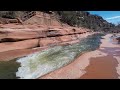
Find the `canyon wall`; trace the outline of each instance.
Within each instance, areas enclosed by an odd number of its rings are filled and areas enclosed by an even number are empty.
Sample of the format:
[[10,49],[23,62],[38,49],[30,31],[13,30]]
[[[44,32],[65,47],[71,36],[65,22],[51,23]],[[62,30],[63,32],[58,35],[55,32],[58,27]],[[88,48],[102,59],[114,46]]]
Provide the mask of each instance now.
[[[11,27],[12,28],[7,28],[10,27],[8,24],[8,26],[1,28],[0,29],[0,61],[5,61],[9,60],[23,56],[25,56],[32,53],[55,46],[60,45],[66,45],[76,43],[82,38],[80,37],[86,33],[89,33],[90,31],[89,29],[83,28],[67,27],[68,28],[63,27],[61,28],[56,28],[56,26],[59,27],[59,25],[53,26],[51,27],[53,28],[45,28],[47,27],[41,28],[30,28],[30,26],[29,24],[29,28],[26,28],[27,25],[24,26],[24,28],[18,28],[17,25],[14,25],[13,24],[14,29]],[[17,27],[15,28],[14,26],[15,26]]]
[[[23,14],[17,18],[15,19],[3,19],[4,20],[8,23],[6,24],[1,24],[0,27],[0,61],[5,61],[20,57],[25,56],[29,54],[43,50],[54,46],[61,45],[66,45],[76,43],[80,41],[80,39],[91,32],[91,31],[92,30],[81,27],[77,28],[77,27],[70,26],[67,24],[61,22],[59,16],[57,16],[54,12],[51,14],[46,13],[38,11],[34,12],[24,12],[29,14]],[[12,22],[15,24],[9,24],[10,21]],[[16,19],[16,21],[18,23],[14,23]]]

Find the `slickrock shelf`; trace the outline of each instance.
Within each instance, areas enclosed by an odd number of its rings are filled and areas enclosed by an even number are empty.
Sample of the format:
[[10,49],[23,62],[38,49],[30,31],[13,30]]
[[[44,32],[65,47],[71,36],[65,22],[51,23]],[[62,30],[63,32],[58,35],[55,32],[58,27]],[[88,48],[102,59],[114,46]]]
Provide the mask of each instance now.
[[[54,27],[54,25],[52,28],[48,28],[45,26],[41,28],[36,26],[31,29],[30,27],[34,26],[32,25],[23,25],[25,26],[21,25],[9,24],[9,25],[3,28],[0,28],[0,61],[10,60],[16,58],[20,57],[21,56],[25,56],[34,52],[36,52],[44,49],[47,48],[59,45],[64,45],[71,44],[79,42],[82,37],[91,33],[89,29],[82,28],[66,27],[65,26],[62,30],[61,26]],[[13,27],[18,27],[16,28],[8,28],[12,26]],[[17,28],[19,27],[23,27],[24,28]],[[38,48],[36,49],[34,51],[34,48]],[[15,53],[17,55],[14,55]],[[9,54],[11,55],[6,55]],[[13,52],[14,54],[12,54]]]

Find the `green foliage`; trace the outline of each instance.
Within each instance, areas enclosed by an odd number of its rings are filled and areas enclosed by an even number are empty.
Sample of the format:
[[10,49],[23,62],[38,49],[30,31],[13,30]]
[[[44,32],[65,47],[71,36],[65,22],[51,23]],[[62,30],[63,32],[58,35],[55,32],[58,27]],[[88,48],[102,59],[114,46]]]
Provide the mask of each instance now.
[[0,17],[4,18],[8,18],[12,19],[15,18],[15,12],[13,11],[0,11]]
[[[110,23],[109,23],[100,16],[96,15],[92,15],[88,12],[82,11],[51,11],[54,12],[56,15],[56,17],[59,16],[60,21],[64,23],[66,23],[72,26],[83,27],[88,28],[94,31],[104,30],[100,28],[109,28],[113,27],[112,28],[116,26],[114,24]],[[11,18],[11,19],[13,18],[20,17],[24,15],[29,12],[31,11],[0,11],[0,17],[7,18]],[[51,14],[50,13],[52,12],[47,11],[43,11],[43,12]],[[119,23],[116,27],[118,28],[119,27],[120,29],[120,25]],[[107,31],[106,29],[105,31]]]
[[30,12],[28,11],[0,11],[0,17],[5,18],[14,19],[14,18],[23,16],[25,13]]
[[85,27],[90,29],[94,29],[92,30],[96,31],[100,28],[107,27],[113,27],[115,26],[111,23],[109,23],[100,16],[96,15],[92,15],[88,12],[82,11],[58,11],[55,13],[59,14],[59,15],[61,19],[59,19],[63,22],[68,24],[72,26],[78,26],[79,27],[80,26]]

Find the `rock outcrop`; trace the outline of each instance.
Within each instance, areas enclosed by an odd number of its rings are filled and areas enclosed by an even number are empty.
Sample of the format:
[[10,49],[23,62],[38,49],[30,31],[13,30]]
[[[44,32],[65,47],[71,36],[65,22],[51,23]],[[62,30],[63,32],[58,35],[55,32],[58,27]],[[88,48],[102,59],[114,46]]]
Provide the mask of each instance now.
[[[82,34],[89,33],[90,31],[89,29],[81,28],[69,27],[65,27],[59,28],[59,25],[58,28],[53,26],[52,28],[46,28],[44,25],[44,28],[36,27],[30,28],[32,25],[31,26],[29,25],[29,29],[27,25],[23,26],[25,27],[20,27],[20,25],[13,25],[17,28],[8,28],[10,25],[7,26],[0,29],[0,60],[5,61],[5,60],[9,60],[20,57],[25,56],[32,53],[40,51],[44,49],[52,47],[58,45],[66,45],[75,43],[79,42],[80,37],[81,39]],[[16,52],[16,56],[15,54]],[[21,28],[18,28],[19,27]]]
[[11,50],[22,49],[26,49],[38,47],[38,41],[40,40],[36,39],[30,39],[32,40],[27,40],[16,42],[6,42],[0,43],[0,52],[8,51]]
[[[29,13],[25,15],[23,14],[19,14],[22,16],[23,15],[24,18],[21,19],[23,21],[22,24],[22,25],[19,23],[13,24],[9,24],[9,22],[6,23],[8,24],[0,24],[0,60],[4,61],[9,60],[20,57],[25,56],[32,53],[48,48],[58,45],[66,45],[75,43],[79,42],[79,41],[82,36],[82,34],[88,33],[91,31],[88,29],[84,28],[80,27],[80,28],[70,26],[66,24],[60,22],[59,19],[56,18],[55,15],[41,12],[35,12],[37,13],[31,12],[32,13],[26,12],[23,13]],[[8,20],[12,20],[14,21],[18,19],[5,19]],[[20,16],[18,17],[20,18]]]

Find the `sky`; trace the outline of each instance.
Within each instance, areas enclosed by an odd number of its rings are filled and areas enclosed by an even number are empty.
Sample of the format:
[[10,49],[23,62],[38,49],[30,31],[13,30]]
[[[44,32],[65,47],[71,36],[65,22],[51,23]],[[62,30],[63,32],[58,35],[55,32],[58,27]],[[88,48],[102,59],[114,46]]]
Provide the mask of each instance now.
[[91,14],[95,14],[103,17],[103,19],[108,20],[106,21],[110,22],[114,24],[118,24],[119,21],[120,23],[120,11],[87,11],[91,13]]

